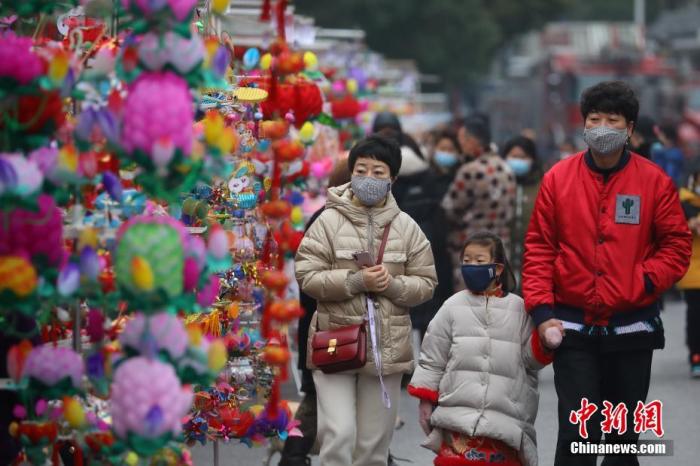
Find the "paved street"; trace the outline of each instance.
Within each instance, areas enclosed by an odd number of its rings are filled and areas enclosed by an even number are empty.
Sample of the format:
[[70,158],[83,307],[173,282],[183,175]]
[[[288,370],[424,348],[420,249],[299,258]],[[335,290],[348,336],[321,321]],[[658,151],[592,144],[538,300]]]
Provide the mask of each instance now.
[[[664,404],[663,421],[667,439],[674,442],[674,453],[672,457],[641,458],[640,464],[646,466],[666,465],[683,466],[697,466],[700,462],[700,380],[691,380],[689,376],[685,343],[685,305],[680,303],[668,303],[663,315],[666,331],[666,350],[656,352],[652,372],[652,381],[649,399],[660,399]],[[392,445],[392,453],[401,458],[411,459],[412,463],[398,463],[408,465],[432,465],[433,453],[418,446],[424,436],[416,421],[417,402],[403,392],[400,409],[401,417],[406,421],[404,426],[396,432]],[[554,450],[556,439],[556,397],[551,366],[541,372],[540,387],[540,405],[537,426],[540,460],[540,465],[547,466],[553,464]],[[264,448],[250,449],[242,444],[221,445],[220,456],[220,465],[241,466],[261,465],[268,454]],[[213,465],[212,446],[193,449],[195,465]],[[278,461],[277,455],[270,464],[276,466]],[[313,465],[319,465],[318,458],[314,458]]]

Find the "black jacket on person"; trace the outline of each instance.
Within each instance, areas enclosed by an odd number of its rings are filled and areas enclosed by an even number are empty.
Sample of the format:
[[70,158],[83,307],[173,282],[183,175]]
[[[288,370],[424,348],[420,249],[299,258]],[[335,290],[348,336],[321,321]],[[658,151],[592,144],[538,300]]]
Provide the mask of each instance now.
[[[302,378],[301,389],[305,394],[315,393],[315,387],[311,371],[306,367],[307,351],[307,344],[310,324],[317,305],[316,300],[302,291],[300,286],[300,304],[306,313],[299,319],[297,332],[298,344],[298,355],[299,355],[297,367],[301,372]],[[305,227],[305,233],[309,228],[320,215],[326,207],[322,207],[311,216]]]
[[453,294],[451,263],[447,245],[447,223],[440,205],[442,199],[452,179],[452,175],[440,175],[435,172],[426,161],[411,149],[404,146],[402,150],[402,165],[397,179],[392,186],[392,192],[400,209],[412,217],[420,227],[431,244],[438,279],[438,283],[432,299],[421,305],[411,309],[411,316],[413,328],[420,330],[422,336],[430,322],[444,301]]

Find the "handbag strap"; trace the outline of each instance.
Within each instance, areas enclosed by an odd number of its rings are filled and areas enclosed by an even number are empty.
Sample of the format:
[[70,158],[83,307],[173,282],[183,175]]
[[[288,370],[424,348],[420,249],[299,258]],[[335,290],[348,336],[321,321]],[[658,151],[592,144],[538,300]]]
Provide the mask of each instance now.
[[382,263],[385,249],[388,239],[390,231],[391,223],[390,221],[384,228],[383,234],[378,253],[376,265],[380,265]]

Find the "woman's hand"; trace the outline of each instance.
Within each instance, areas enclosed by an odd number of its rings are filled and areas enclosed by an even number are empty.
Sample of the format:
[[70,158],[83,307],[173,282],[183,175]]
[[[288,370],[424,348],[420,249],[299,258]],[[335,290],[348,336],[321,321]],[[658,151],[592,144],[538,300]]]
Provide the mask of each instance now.
[[432,402],[425,400],[421,399],[419,405],[419,423],[426,435],[429,435],[432,429],[430,421],[434,406]]
[[366,287],[370,292],[382,292],[386,290],[389,285],[391,278],[386,267],[382,264],[367,268],[362,269],[363,280]]

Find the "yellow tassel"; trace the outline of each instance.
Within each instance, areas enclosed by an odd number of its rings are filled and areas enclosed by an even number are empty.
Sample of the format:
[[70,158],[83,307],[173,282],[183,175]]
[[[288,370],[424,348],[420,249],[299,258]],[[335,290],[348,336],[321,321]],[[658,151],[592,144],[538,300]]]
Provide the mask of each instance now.
[[216,337],[221,337],[221,327],[219,313],[221,311],[215,310],[208,314],[204,322],[204,333]]

